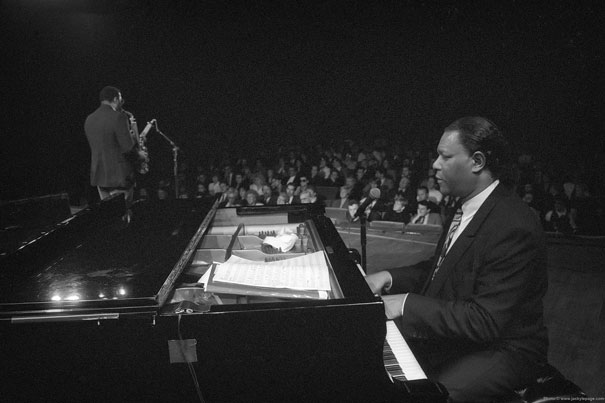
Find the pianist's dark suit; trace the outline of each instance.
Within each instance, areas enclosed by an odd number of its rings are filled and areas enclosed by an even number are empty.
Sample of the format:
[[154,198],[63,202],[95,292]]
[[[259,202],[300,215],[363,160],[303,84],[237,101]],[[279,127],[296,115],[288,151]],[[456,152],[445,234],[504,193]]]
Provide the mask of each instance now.
[[[548,342],[546,330],[543,324],[543,300],[547,286],[545,238],[539,222],[531,211],[515,195],[500,184],[485,201],[449,251],[433,281],[425,282],[433,270],[436,259],[403,269],[392,269],[393,283],[391,294],[417,290],[407,296],[403,316],[398,323],[418,356],[420,362],[432,368],[427,371],[445,385],[454,397],[464,398],[464,393],[457,390],[459,384],[478,394],[499,394],[523,384],[535,375],[534,362],[545,361]],[[447,229],[435,250],[440,251]]]

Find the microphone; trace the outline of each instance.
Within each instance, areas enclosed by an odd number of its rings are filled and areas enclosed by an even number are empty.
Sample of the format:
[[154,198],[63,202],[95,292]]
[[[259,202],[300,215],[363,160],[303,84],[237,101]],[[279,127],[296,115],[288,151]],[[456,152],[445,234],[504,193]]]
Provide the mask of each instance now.
[[354,216],[354,218],[356,218],[365,213],[365,211],[370,204],[375,200],[379,199],[381,197],[381,193],[380,189],[376,188],[371,188],[368,197],[366,197],[365,201],[360,205],[356,212]]
[[151,128],[156,121],[156,119],[152,119],[151,121],[147,122],[147,124],[144,129],[140,134],[139,137],[144,140],[146,137]]

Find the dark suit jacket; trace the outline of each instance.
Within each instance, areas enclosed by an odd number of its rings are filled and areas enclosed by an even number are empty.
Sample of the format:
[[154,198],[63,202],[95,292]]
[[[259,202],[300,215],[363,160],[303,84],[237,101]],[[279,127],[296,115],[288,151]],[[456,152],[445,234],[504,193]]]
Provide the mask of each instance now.
[[295,195],[293,196],[291,201],[290,198],[287,199],[286,204],[301,204],[300,197]]
[[84,127],[91,151],[91,170],[90,175],[91,185],[105,187],[131,187],[133,182],[133,167],[130,154],[137,144],[130,134],[126,115],[113,110],[109,105],[101,104],[98,109],[87,117]]
[[[411,292],[407,298],[402,319],[400,325],[406,334],[413,337],[439,340],[451,350],[453,341],[461,341],[479,349],[504,344],[529,353],[535,357],[545,357],[548,343],[546,330],[543,324],[543,300],[547,285],[545,236],[535,215],[519,198],[500,184],[486,200],[450,249],[433,281],[422,281],[431,277],[436,259],[403,269],[392,269],[393,281],[391,293]],[[436,249],[437,257],[447,234],[445,230]]]
[[[429,214],[428,212],[428,218],[426,224],[433,225],[442,225],[443,223],[441,217],[438,213],[434,213],[430,212]],[[417,218],[417,214],[410,219],[410,223],[414,223],[415,219]]]

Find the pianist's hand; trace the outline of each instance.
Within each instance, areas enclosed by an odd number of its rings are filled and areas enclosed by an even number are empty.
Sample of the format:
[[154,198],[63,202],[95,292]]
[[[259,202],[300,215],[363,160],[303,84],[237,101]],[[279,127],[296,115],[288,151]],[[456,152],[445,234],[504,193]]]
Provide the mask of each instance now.
[[403,316],[403,309],[405,301],[407,294],[396,294],[394,295],[387,295],[382,297],[384,304],[385,308],[385,312],[387,319],[394,319]]
[[381,294],[386,291],[390,288],[392,283],[392,279],[391,274],[387,271],[383,271],[375,273],[365,276],[365,279],[373,294]]

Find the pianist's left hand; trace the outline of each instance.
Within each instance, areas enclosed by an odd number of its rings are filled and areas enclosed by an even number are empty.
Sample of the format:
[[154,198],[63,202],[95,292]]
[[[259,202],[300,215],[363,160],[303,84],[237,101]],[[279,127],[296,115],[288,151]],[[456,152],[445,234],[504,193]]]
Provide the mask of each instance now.
[[367,275],[366,274],[365,279],[372,292],[372,293],[380,295],[384,292],[389,290],[392,284],[392,279],[391,274],[387,271],[382,271]]

